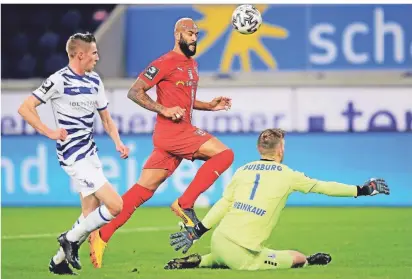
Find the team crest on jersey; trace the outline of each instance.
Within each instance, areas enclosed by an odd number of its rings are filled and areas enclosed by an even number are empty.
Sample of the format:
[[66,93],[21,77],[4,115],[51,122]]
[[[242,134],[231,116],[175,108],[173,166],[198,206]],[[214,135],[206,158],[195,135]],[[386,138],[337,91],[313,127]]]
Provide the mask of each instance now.
[[205,136],[206,134],[206,132],[198,128],[199,129],[196,129],[195,133],[201,136]]
[[40,88],[39,87],[39,91],[40,91],[44,94],[46,94],[54,85],[54,84],[51,80],[47,79],[42,83],[42,84]]
[[149,66],[144,74],[145,77],[151,80],[153,80],[158,73],[159,71],[159,69],[154,66],[150,66],[150,68]]
[[177,86],[181,85],[182,86],[188,86],[186,87],[196,86],[197,84],[198,83],[194,80],[184,81],[180,80],[176,82],[175,85]]

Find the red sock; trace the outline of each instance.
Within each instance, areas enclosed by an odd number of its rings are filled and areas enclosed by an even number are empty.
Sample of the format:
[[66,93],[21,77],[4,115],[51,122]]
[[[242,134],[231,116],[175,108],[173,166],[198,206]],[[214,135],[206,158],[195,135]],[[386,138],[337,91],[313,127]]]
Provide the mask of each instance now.
[[126,223],[130,217],[131,217],[135,210],[137,208],[153,196],[154,192],[146,188],[145,188],[138,184],[134,184],[122,197],[123,201],[123,208],[120,214],[115,218],[105,225],[100,229],[100,235],[103,241],[107,243],[116,230]]
[[218,178],[232,163],[234,159],[234,154],[232,150],[228,149],[212,157],[203,164],[198,171],[195,177],[181,197],[178,199],[179,205],[183,208],[192,208],[195,202],[199,195],[208,189]]

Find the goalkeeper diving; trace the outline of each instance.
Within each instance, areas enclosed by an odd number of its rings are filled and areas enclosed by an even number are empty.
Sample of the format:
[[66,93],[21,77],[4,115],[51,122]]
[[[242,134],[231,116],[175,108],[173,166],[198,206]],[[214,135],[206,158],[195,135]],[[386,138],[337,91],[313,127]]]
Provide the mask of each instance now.
[[383,179],[370,179],[361,186],[322,181],[310,178],[299,172],[291,169],[282,163],[284,155],[285,146],[284,131],[280,129],[266,129],[259,135],[257,146],[261,159],[246,164],[238,169],[234,175],[231,182],[226,188],[221,199],[213,206],[201,222],[197,223],[194,227],[184,226],[185,230],[170,235],[170,243],[177,251],[183,248],[184,255],[196,240],[209,230],[219,223],[213,233],[211,240],[211,254],[203,255],[193,254],[187,257],[173,259],[166,264],[165,269],[179,269],[203,267],[207,268],[216,267],[224,267],[236,270],[262,270],[303,267],[311,265],[327,265],[332,259],[330,255],[325,253],[317,253],[307,256],[297,251],[287,250],[274,250],[264,247],[264,243],[269,237],[276,224],[290,194],[296,191],[306,193],[316,193],[339,197],[373,196],[377,194],[389,195],[389,188]]

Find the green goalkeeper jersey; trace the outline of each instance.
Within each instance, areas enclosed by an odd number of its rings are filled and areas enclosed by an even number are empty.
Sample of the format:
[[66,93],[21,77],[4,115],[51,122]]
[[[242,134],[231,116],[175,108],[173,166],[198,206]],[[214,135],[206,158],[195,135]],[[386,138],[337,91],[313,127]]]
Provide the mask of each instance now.
[[357,195],[357,189],[354,185],[349,185],[333,182],[325,182],[309,178],[302,173],[293,170],[285,165],[273,161],[261,160],[249,163],[239,168],[234,175],[231,182],[224,191],[222,199],[218,201],[205,217],[202,222],[206,227],[210,228],[220,221],[216,230],[238,245],[254,251],[261,251],[264,243],[269,237],[277,223],[281,212],[285,205],[288,197],[292,192],[297,191],[305,193],[312,192],[321,193],[334,196],[344,196],[353,197]]

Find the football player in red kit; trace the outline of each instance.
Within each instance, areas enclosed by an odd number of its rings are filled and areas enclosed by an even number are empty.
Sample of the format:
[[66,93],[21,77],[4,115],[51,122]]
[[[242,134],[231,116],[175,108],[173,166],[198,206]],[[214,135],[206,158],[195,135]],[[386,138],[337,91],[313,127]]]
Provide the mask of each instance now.
[[[91,261],[96,268],[101,268],[103,254],[108,241],[117,229],[127,222],[137,207],[152,197],[157,188],[173,173],[183,159],[192,160],[200,159],[205,161],[184,193],[172,204],[171,209],[181,218],[186,226],[193,227],[200,223],[193,209],[194,204],[199,195],[208,189],[223,172],[230,167],[234,159],[234,152],[216,138],[208,133],[193,126],[191,122],[193,109],[200,110],[217,111],[231,108],[231,98],[218,97],[209,102],[202,102],[196,99],[196,94],[199,77],[197,63],[192,57],[196,52],[196,46],[198,35],[198,28],[191,18],[182,18],[176,22],[174,33],[175,39],[174,49],[152,62],[139,76],[128,92],[128,98],[140,106],[158,114],[153,134],[153,140],[154,150],[144,166],[139,181],[123,195],[123,210],[118,216],[99,230],[92,233],[89,239]],[[153,101],[145,92],[156,85],[157,101]]]

